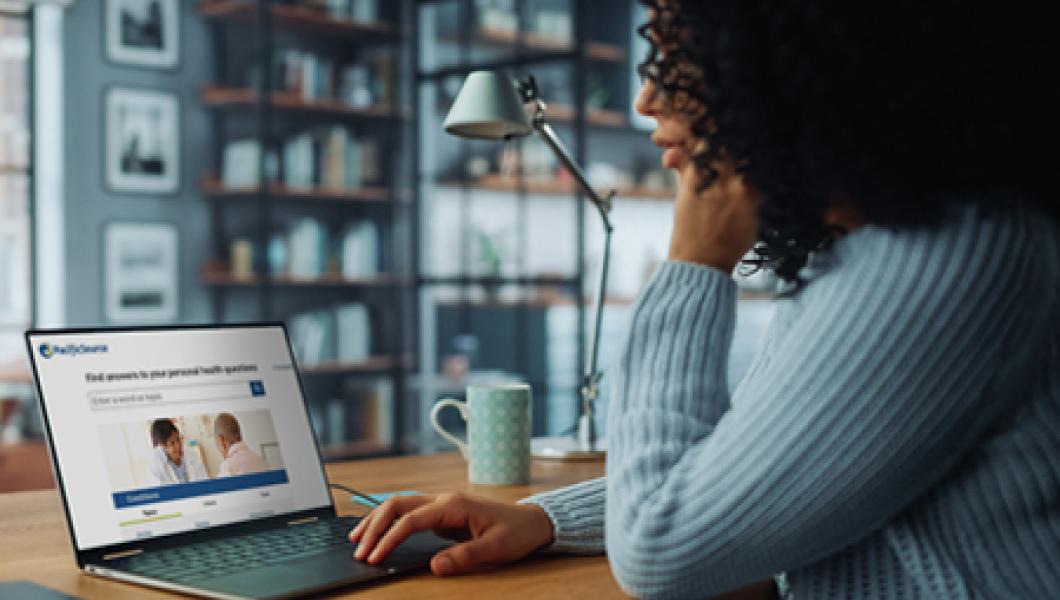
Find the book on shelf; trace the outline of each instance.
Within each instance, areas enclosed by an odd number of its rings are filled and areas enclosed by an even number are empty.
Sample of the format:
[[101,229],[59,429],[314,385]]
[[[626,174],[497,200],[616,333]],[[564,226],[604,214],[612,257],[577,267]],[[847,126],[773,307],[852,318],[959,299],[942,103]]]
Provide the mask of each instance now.
[[362,187],[364,169],[363,160],[364,156],[363,149],[365,144],[353,137],[346,128],[337,126],[326,132],[322,146],[321,159],[321,186],[332,190],[356,189]]
[[260,179],[260,167],[261,145],[255,139],[242,139],[227,142],[223,150],[222,183],[225,187],[232,188],[252,187],[258,184]]
[[378,22],[378,0],[287,0],[287,4],[294,4],[318,10],[332,19],[341,20],[350,20],[363,23],[373,23]]
[[330,310],[317,310],[295,315],[289,319],[289,327],[292,350],[298,363],[303,366],[317,365],[333,359],[334,335],[334,316]]
[[343,236],[341,244],[341,266],[343,278],[352,279],[377,275],[379,271],[379,233],[376,224],[370,221],[364,221],[348,226]]
[[289,318],[289,327],[292,348],[300,366],[311,368],[335,361],[341,365],[354,365],[366,362],[371,358],[372,342],[372,323],[370,310],[362,303],[347,303],[334,308],[320,309],[296,314]]
[[302,133],[285,141],[283,147],[283,182],[287,187],[297,189],[302,188],[307,189],[312,187],[315,181],[314,170],[314,148],[313,137],[307,133]]
[[393,444],[392,430],[393,414],[392,410],[394,393],[391,380],[380,378],[372,380],[362,380],[351,379],[346,382],[345,396],[350,399],[351,429],[356,439],[374,442],[380,446],[386,447]]
[[[335,100],[356,108],[377,105],[390,104],[395,84],[394,73],[395,66],[392,51],[385,48],[364,50],[360,54],[357,61],[342,63],[306,50],[295,48],[288,48],[275,54],[272,71],[273,77],[272,89],[292,95],[310,103],[329,100]],[[250,67],[249,83],[256,89],[260,84],[260,70],[256,64]]]
[[319,187],[337,191],[358,189],[381,179],[381,160],[378,145],[372,140],[358,139],[344,126],[336,125],[298,134],[284,141],[282,179],[284,185],[293,189],[308,189]]
[[289,276],[298,279],[318,279],[324,275],[326,263],[327,233],[322,223],[313,217],[302,217],[293,226],[288,236],[288,246],[287,267]]
[[[258,140],[249,138],[228,141],[225,145],[223,151],[221,184],[228,189],[253,187],[258,185],[260,181],[261,153],[261,146]],[[278,159],[276,153],[270,150],[266,152],[265,161],[266,178],[273,182],[278,176]]]
[[323,402],[309,402],[310,419],[318,440],[324,445],[334,448],[348,447],[385,448],[392,445],[393,403],[393,387],[390,381],[385,379],[365,380],[351,380],[340,393]]
[[518,28],[518,18],[511,3],[504,0],[475,0],[475,15],[479,27],[484,30],[506,33],[516,33]]
[[365,305],[358,303],[352,303],[336,307],[337,346],[336,351],[336,359],[341,363],[356,363],[368,360],[371,355],[371,322],[368,309]]

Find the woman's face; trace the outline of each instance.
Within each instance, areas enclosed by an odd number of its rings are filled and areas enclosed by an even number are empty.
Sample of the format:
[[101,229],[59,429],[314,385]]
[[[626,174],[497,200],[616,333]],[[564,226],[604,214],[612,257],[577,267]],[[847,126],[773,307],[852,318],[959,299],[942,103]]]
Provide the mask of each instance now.
[[635,110],[642,115],[655,119],[657,126],[651,137],[653,142],[664,149],[661,161],[663,168],[679,170],[685,166],[690,158],[696,141],[691,132],[691,119],[687,113],[672,110],[666,97],[650,79],[645,79],[634,105]]

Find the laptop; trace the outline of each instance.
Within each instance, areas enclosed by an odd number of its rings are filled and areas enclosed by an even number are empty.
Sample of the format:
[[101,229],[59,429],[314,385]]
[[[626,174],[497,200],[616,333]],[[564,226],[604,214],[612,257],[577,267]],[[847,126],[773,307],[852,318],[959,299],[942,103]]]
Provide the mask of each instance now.
[[98,329],[34,330],[25,333],[53,463],[78,566],[91,575],[212,598],[287,598],[424,569],[432,555],[451,543],[426,531],[412,536],[379,566],[356,561],[346,535],[360,519],[337,516],[285,328],[281,322],[243,325]]

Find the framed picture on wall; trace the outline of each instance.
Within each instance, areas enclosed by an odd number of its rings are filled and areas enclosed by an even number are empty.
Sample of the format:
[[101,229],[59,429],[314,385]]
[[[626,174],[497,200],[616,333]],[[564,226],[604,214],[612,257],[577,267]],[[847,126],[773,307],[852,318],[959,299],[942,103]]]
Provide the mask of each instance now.
[[105,165],[107,186],[114,191],[141,193],[174,193],[178,190],[180,169],[179,158],[179,102],[174,94],[164,92],[111,87],[106,93],[106,152]]
[[175,68],[179,62],[179,20],[180,0],[106,0],[105,20],[106,54],[112,62],[159,68]]
[[104,232],[104,310],[106,320],[112,323],[166,323],[175,321],[178,316],[178,276],[179,272],[178,233],[174,224],[154,222],[114,222],[106,225]]

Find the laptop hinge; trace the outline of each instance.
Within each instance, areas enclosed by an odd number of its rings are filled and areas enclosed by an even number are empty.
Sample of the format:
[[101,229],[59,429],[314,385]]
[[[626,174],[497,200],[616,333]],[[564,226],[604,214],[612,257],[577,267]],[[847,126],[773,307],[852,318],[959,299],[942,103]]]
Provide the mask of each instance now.
[[103,555],[103,560],[107,561],[122,558],[139,554],[143,553],[143,548],[138,548],[125,551]]
[[286,525],[291,526],[301,525],[318,521],[318,517],[314,516],[309,516],[311,517],[307,517],[290,521]]

